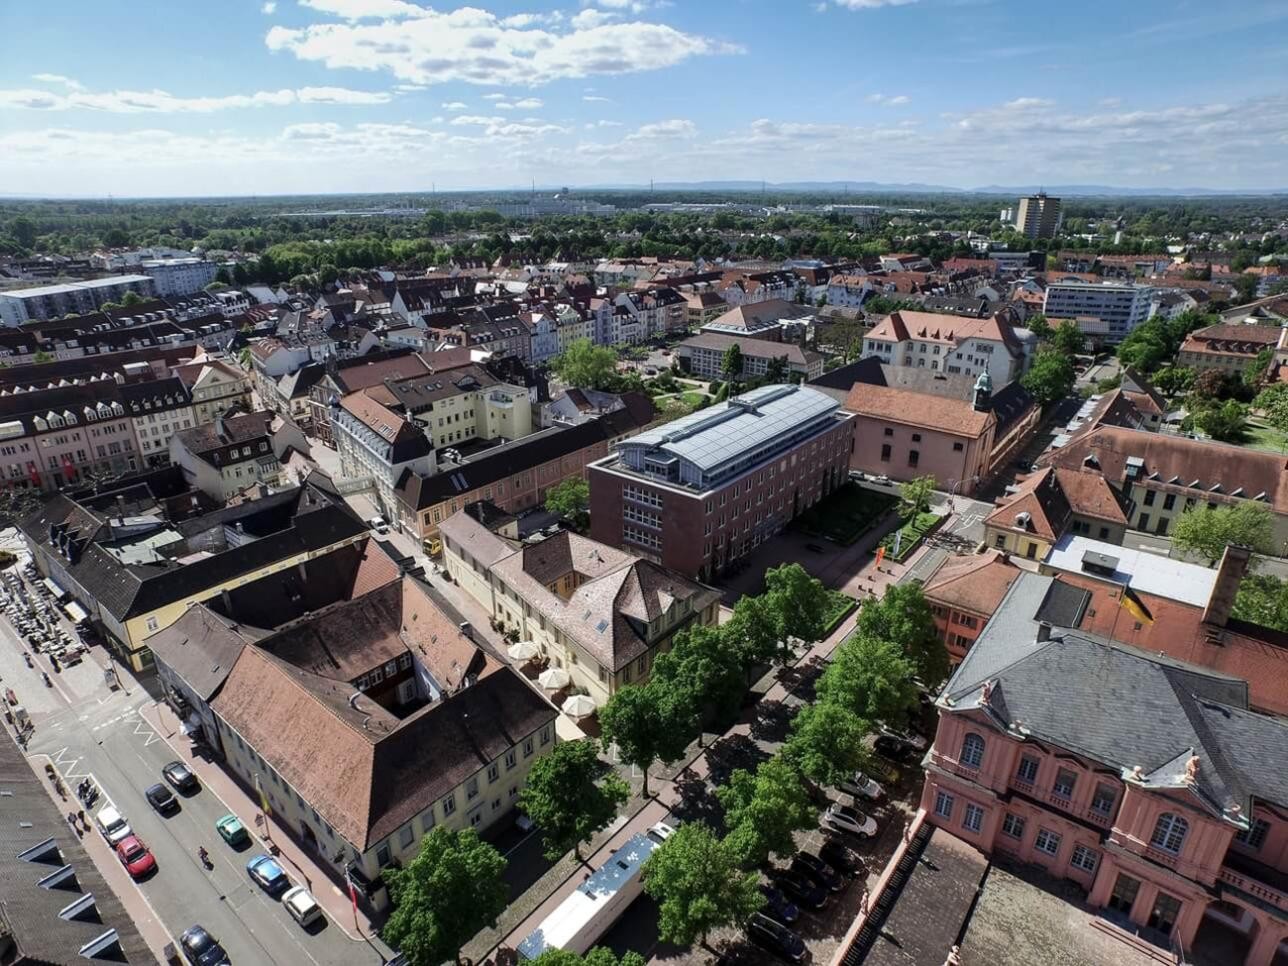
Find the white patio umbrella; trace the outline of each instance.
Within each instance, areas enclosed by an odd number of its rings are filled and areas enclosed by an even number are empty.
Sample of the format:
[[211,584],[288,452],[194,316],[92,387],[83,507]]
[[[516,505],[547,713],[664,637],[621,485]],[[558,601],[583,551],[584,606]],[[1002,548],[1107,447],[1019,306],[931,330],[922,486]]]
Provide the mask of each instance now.
[[538,647],[533,641],[520,641],[513,644],[508,648],[507,652],[510,658],[514,661],[522,663],[530,660],[537,656],[540,652]]
[[593,698],[584,694],[571,695],[562,705],[563,712],[574,718],[582,718],[594,712],[597,706]]
[[538,682],[543,689],[555,691],[567,686],[571,680],[568,672],[562,668],[552,667],[541,673],[538,677]]

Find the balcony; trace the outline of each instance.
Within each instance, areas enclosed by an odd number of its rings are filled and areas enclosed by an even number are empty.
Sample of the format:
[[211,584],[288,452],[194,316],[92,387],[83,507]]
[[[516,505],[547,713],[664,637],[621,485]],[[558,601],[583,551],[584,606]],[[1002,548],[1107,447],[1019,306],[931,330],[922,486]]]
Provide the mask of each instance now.
[[1217,877],[1221,883],[1275,907],[1288,915],[1288,875],[1231,850],[1227,854]]

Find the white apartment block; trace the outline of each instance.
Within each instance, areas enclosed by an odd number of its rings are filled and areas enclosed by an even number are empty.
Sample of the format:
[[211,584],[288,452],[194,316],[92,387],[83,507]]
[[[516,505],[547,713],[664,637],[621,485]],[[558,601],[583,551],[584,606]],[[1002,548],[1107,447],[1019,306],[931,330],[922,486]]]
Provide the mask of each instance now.
[[69,314],[83,314],[95,311],[108,302],[119,302],[129,291],[146,299],[157,294],[154,281],[150,275],[121,275],[85,281],[0,292],[0,321],[9,326],[18,326],[30,321],[57,319]]
[[1122,282],[1093,283],[1080,281],[1064,281],[1049,284],[1046,291],[1043,310],[1048,319],[1097,319],[1104,323],[1107,342],[1119,342],[1149,317],[1154,295],[1154,288]]
[[154,279],[156,293],[162,297],[190,295],[201,291],[215,280],[218,270],[215,264],[200,258],[190,257],[175,259],[146,260],[140,263],[141,271]]

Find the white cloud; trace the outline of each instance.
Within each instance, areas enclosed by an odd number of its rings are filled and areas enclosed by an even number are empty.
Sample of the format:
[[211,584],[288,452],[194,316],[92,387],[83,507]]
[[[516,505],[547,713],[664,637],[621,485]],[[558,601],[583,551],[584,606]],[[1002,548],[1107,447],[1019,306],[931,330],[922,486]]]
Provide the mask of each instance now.
[[[265,37],[270,50],[288,52],[301,60],[321,63],[331,68],[387,71],[402,81],[417,83],[463,82],[482,85],[540,85],[560,79],[648,71],[672,66],[695,56],[739,52],[741,48],[657,23],[629,22],[567,27],[546,17],[547,27],[537,27],[469,6],[444,13],[396,0],[304,0],[306,6],[343,17],[349,22],[318,23],[302,28],[272,27]],[[377,23],[356,22],[372,18],[386,18]]]
[[494,92],[494,93],[483,94],[483,99],[495,101],[506,100],[509,95]]
[[902,6],[917,2],[917,0],[833,0],[836,6],[851,10],[862,10],[893,6]]
[[457,101],[453,101],[451,102],[445,102],[441,104],[442,109],[449,111],[456,112],[467,110],[468,105],[463,102]]
[[866,100],[870,103],[891,107],[905,105],[910,102],[910,97],[906,95],[887,95],[879,93],[875,93],[867,96]]
[[635,132],[626,136],[626,141],[684,138],[693,138],[697,133],[697,128],[693,121],[685,119],[672,119],[664,121],[644,124]]
[[266,0],[261,7],[261,12],[266,15],[271,15],[276,12],[277,5],[276,0]]
[[607,12],[592,8],[586,8],[574,15],[569,22],[572,27],[577,30],[594,28],[618,20],[617,14]]
[[596,95],[583,95],[582,100],[589,103],[613,103],[612,99],[604,96]]
[[39,73],[31,75],[33,79],[39,82],[47,84],[55,84],[63,86],[69,90],[76,91],[83,90],[83,85],[79,82],[69,77],[63,75],[47,73]]
[[248,94],[196,97],[176,96],[162,90],[93,92],[77,89],[64,94],[28,89],[0,89],[0,109],[9,108],[52,111],[89,110],[111,113],[209,113],[224,110],[273,106],[286,106],[297,103],[342,104],[381,104],[391,101],[391,95],[384,92],[361,91],[338,87],[306,87],[293,90],[263,91]]
[[528,97],[513,102],[513,108],[520,110],[533,110],[541,108],[544,103],[541,99],[533,97]]

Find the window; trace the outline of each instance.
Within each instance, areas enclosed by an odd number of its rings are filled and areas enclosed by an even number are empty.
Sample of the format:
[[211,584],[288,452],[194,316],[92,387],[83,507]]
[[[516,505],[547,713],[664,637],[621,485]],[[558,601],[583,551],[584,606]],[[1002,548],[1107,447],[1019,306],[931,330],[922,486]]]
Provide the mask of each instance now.
[[516,767],[517,759],[515,750],[513,748],[505,754],[505,765],[508,771]]
[[984,810],[979,806],[972,803],[967,803],[964,810],[964,815],[962,823],[963,828],[969,831],[978,833],[982,826],[982,821],[984,814]]
[[1188,822],[1183,818],[1172,813],[1165,812],[1158,817],[1151,839],[1151,845],[1173,854],[1179,854],[1184,843],[1188,830]]
[[444,816],[449,816],[455,812],[456,808],[454,793],[448,795],[442,800],[443,812]]
[[920,433],[913,433],[911,437],[912,442],[921,442],[922,438]]
[[889,462],[891,457],[891,446],[888,444],[883,444],[881,450],[880,458],[882,462]]
[[1269,823],[1259,818],[1253,820],[1250,829],[1241,832],[1234,837],[1240,843],[1252,850],[1260,850],[1267,836],[1269,829]]
[[1036,849],[1049,855],[1054,856],[1058,853],[1061,840],[1061,836],[1044,828],[1040,828],[1035,839],[1034,846]]
[[1098,863],[1098,853],[1084,845],[1078,844],[1074,849],[1070,861],[1071,865],[1088,873],[1094,873]]
[[1137,529],[1144,530],[1148,529],[1150,518],[1148,514],[1141,514],[1138,520]]
[[1006,539],[1004,535],[999,534],[995,538],[995,547],[1005,549]]
[[1143,505],[1152,507],[1154,505],[1156,496],[1156,491],[1151,490],[1147,490],[1144,497]]
[[1069,770],[1061,768],[1057,771],[1057,775],[1053,787],[1053,792],[1060,797],[1067,799],[1071,798],[1075,787],[1077,778],[1076,774]]
[[883,429],[883,435],[886,437],[893,437],[893,430],[890,426]]
[[383,868],[389,864],[391,860],[391,851],[387,841],[378,847],[376,853],[376,860],[378,865]]
[[910,450],[908,457],[908,465],[915,468],[919,462],[919,450]]
[[955,442],[953,445],[953,451],[958,452],[963,451],[964,447],[963,443],[959,442]]
[[1004,818],[1002,825],[1002,832],[1007,835],[1016,839],[1022,839],[1025,827],[1025,819],[1012,813],[1007,813]]
[[1035,782],[1037,778],[1039,767],[1039,763],[1038,759],[1028,756],[1022,756],[1018,765],[1016,777],[1020,780],[1031,784]]
[[470,779],[466,786],[467,801],[477,797],[479,793],[479,785],[477,776]]
[[406,848],[411,845],[414,837],[414,832],[410,823],[399,830],[399,844],[401,848]]
[[1165,495],[1163,506],[1164,511],[1170,511],[1175,507],[1176,495],[1170,493]]
[[159,625],[157,616],[149,616],[146,621],[146,627],[149,632],[154,632],[158,630]]
[[954,802],[953,796],[943,791],[936,792],[935,809],[935,814],[945,818],[950,818],[952,813]]
[[961,746],[960,759],[961,764],[971,768],[977,768],[981,765],[985,747],[985,743],[980,735],[973,733],[969,733],[964,738]]
[[1108,907],[1124,914],[1130,914],[1140,887],[1140,881],[1124,873],[1120,873],[1107,903]]
[[[548,725],[541,730],[541,745],[544,746],[550,743],[552,736],[552,726]],[[641,661],[645,660],[642,657]]]
[[1111,812],[1116,800],[1116,790],[1111,786],[1100,782],[1096,787],[1091,804],[1091,809],[1101,815],[1108,816]]
[[534,748],[533,743],[533,739],[530,737],[524,741],[523,748],[523,753],[525,758],[531,756],[533,753]]
[[1166,893],[1158,892],[1154,905],[1146,925],[1166,935],[1170,934],[1179,916],[1182,905],[1180,900]]

